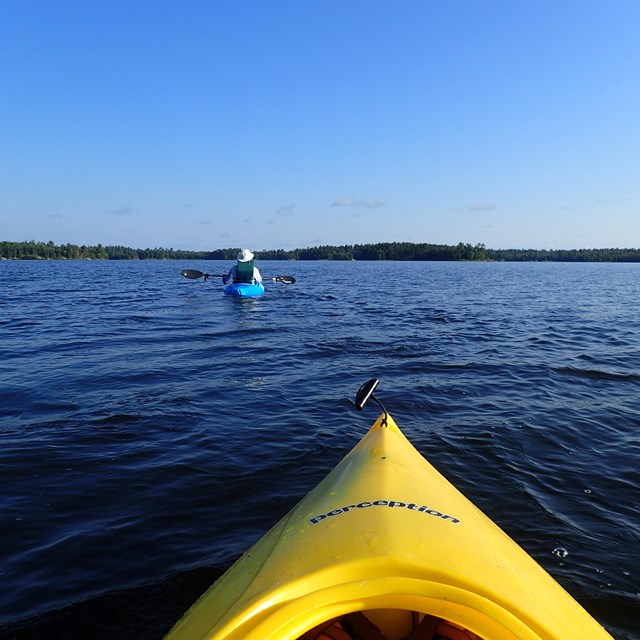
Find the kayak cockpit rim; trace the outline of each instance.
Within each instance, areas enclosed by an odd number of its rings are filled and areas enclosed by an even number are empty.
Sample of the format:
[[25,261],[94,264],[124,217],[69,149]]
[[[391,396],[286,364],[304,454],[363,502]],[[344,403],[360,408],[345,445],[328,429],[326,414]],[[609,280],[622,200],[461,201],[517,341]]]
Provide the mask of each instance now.
[[[461,628],[460,640],[541,640],[559,636],[550,636],[542,629],[531,628],[523,619],[496,603],[462,589],[412,578],[402,578],[400,591],[398,579],[394,581],[392,593],[388,579],[381,579],[338,585],[288,601],[279,606],[273,603],[264,609],[260,607],[241,622],[237,619],[217,630],[216,635],[204,637],[252,640],[310,640],[312,631],[357,612],[363,612],[382,631],[379,640],[399,640],[412,631],[404,626],[394,631],[392,625],[393,613],[401,612],[420,621],[426,615],[448,624],[453,623]],[[421,636],[415,635],[416,640],[423,640]]]
[[339,638],[343,640],[432,640],[436,638],[443,640],[485,640],[476,634],[460,626],[438,617],[410,610],[390,609],[376,609],[353,612],[321,623],[301,636],[296,640],[333,640]]

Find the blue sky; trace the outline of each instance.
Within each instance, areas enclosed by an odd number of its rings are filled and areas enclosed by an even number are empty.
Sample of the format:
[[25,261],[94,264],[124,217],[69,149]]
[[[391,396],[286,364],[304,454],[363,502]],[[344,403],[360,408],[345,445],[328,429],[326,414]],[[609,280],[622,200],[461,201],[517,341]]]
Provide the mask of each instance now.
[[398,241],[484,244],[492,248],[640,247],[640,3],[635,0],[489,0],[485,1],[273,0],[150,1],[142,0],[0,0],[0,240],[204,249],[239,246],[261,249]]

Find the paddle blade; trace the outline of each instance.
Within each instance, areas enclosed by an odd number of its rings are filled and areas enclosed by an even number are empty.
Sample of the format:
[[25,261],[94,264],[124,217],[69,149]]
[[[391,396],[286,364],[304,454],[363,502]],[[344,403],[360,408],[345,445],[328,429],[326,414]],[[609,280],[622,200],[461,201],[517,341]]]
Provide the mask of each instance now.
[[276,277],[272,279],[276,282],[280,282],[286,284],[292,284],[296,282],[296,279],[292,276],[285,275],[283,276],[276,276]]
[[202,277],[205,275],[203,272],[196,270],[189,269],[185,269],[181,271],[181,276],[186,278],[189,279],[197,279]]
[[371,379],[366,382],[362,384],[358,391],[356,395],[355,404],[357,409],[362,410],[365,405],[370,398],[373,397],[373,394],[379,383],[379,379]]

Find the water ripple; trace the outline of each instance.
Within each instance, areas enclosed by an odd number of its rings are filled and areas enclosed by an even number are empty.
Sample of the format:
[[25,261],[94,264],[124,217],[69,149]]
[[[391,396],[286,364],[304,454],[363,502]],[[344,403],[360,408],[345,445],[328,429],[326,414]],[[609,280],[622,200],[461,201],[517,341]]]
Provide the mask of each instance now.
[[[238,301],[223,297],[217,284],[186,281],[179,277],[180,268],[223,269],[223,263],[110,262],[0,262],[0,284],[3,288],[0,353],[0,481],[3,487],[0,568],[6,588],[0,598],[0,638],[55,637],[99,637],[97,619],[112,637],[138,638],[150,620],[163,621],[149,637],[160,637],[200,591],[322,478],[358,440],[376,415],[355,413],[350,398],[365,378],[381,377],[380,397],[417,448],[621,638],[634,638],[640,532],[637,515],[640,445],[638,321],[639,265],[614,265],[395,263],[287,263],[286,270],[298,278],[294,286],[271,285],[261,300]],[[283,271],[281,263],[266,263],[263,273]],[[118,624],[104,618],[106,609],[119,614]],[[565,558],[552,554],[557,547],[567,550]]]

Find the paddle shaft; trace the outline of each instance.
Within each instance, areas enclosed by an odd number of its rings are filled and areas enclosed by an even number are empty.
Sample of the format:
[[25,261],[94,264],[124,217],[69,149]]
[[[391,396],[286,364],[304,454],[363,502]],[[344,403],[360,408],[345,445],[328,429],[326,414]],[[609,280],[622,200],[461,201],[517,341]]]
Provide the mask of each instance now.
[[[210,277],[218,277],[223,278],[228,274],[208,274],[198,270],[186,269],[181,271],[182,276],[188,279],[196,279],[204,277],[205,281]],[[278,282],[286,284],[292,284],[296,282],[295,278],[292,276],[285,275],[281,276],[277,276],[265,279],[275,282]]]

